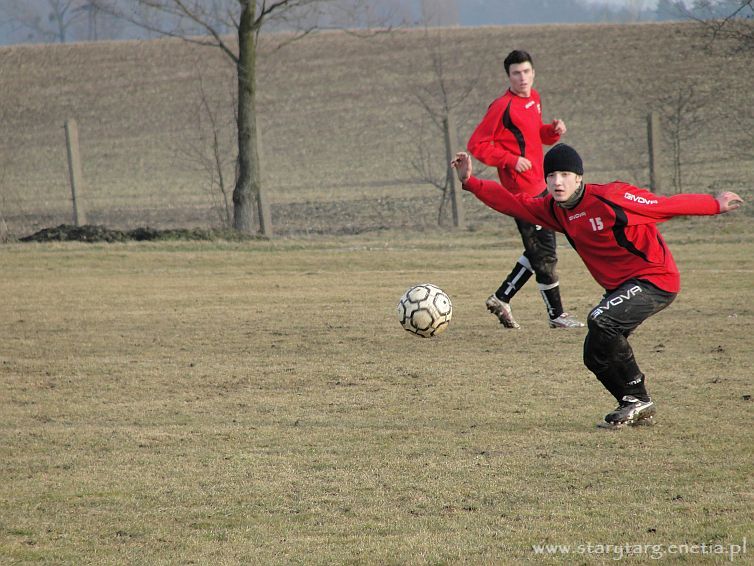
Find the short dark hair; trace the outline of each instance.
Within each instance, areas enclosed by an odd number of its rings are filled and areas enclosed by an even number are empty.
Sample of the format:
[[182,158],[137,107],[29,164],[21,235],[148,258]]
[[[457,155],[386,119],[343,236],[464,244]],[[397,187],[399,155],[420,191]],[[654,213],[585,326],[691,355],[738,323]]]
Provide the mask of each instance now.
[[528,52],[521,50],[512,50],[507,56],[504,61],[504,67],[507,75],[509,75],[509,69],[511,65],[515,64],[519,64],[527,62],[531,63],[533,67],[533,60],[531,56]]

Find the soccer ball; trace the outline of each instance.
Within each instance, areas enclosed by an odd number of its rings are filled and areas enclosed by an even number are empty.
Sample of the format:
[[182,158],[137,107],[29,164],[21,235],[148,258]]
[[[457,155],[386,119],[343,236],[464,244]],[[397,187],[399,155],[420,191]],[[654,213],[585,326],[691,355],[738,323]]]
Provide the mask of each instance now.
[[447,329],[452,315],[452,306],[451,301],[447,294],[433,284],[426,283],[410,287],[401,298],[397,306],[399,320],[404,329],[419,336],[427,338],[441,333]]

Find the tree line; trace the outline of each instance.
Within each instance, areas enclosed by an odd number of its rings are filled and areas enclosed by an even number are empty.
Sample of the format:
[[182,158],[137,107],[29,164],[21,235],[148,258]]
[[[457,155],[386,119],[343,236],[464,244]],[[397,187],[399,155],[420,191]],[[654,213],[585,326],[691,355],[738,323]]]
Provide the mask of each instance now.
[[[692,18],[700,20],[751,19],[754,14],[751,1],[739,0],[660,0],[655,4],[646,0],[627,0],[619,5],[604,1],[564,0],[373,0],[366,2],[356,0],[324,1],[319,5],[330,5],[329,10],[320,8],[316,11],[329,17],[329,25],[336,27],[345,22],[344,15],[349,13],[349,26],[366,25],[365,17],[353,19],[356,7],[365,7],[367,12],[379,12],[383,22],[390,27],[424,27],[427,12],[434,13],[434,25],[462,25],[466,26],[520,24],[664,21]],[[129,39],[148,39],[160,37],[160,30],[174,29],[186,34],[203,34],[207,31],[199,22],[191,22],[181,10],[168,11],[160,9],[162,3],[157,0],[10,0],[0,0],[0,44],[27,43],[43,43]],[[185,0],[174,4],[186,6],[186,13],[200,9],[204,13],[220,16],[238,4],[238,0]],[[130,11],[136,21],[114,17],[113,8],[123,12]],[[281,19],[267,29],[290,29],[293,24]],[[219,33],[233,34],[233,23],[215,26]],[[271,3],[257,0],[260,9]]]

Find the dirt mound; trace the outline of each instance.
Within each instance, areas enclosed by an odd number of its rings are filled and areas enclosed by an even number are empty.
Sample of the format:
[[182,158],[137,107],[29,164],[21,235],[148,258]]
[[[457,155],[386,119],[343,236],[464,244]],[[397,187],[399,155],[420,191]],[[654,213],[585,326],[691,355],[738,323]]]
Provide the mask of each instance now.
[[43,229],[31,235],[18,239],[22,242],[78,241],[91,243],[104,242],[148,241],[183,240],[191,241],[208,240],[230,240],[237,241],[257,239],[260,237],[247,235],[231,230],[195,229],[166,229],[162,230],[146,227],[142,227],[124,231],[112,229],[99,225],[92,225],[78,226],[62,224],[56,227]]

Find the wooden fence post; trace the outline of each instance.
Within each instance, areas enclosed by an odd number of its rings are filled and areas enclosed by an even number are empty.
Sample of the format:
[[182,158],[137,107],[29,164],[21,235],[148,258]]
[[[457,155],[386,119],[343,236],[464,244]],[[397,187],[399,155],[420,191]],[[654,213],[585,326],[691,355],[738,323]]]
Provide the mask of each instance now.
[[4,243],[8,241],[9,237],[9,231],[6,223],[2,215],[0,215],[0,243]]
[[462,198],[462,191],[457,187],[455,171],[451,168],[450,163],[454,156],[454,147],[458,139],[455,123],[452,114],[449,113],[443,120],[445,138],[447,171],[446,178],[449,185],[451,199],[453,223],[454,227],[459,228],[463,228],[465,224],[464,212]]
[[73,119],[68,119],[65,124],[66,141],[73,209],[73,218],[75,226],[81,226],[86,224],[86,216],[83,204],[81,201],[83,186],[83,179],[79,146],[79,140],[77,122]]
[[649,162],[650,187],[652,191],[659,194],[662,190],[659,172],[660,138],[660,122],[658,113],[654,111],[648,114],[647,119],[648,148]]

